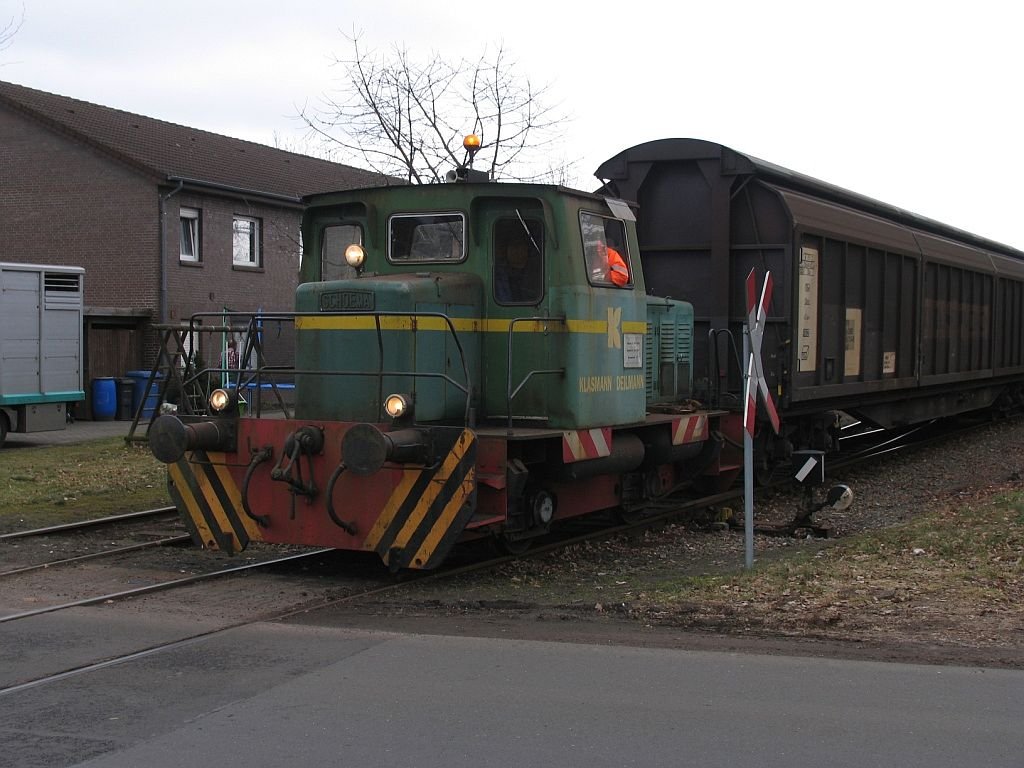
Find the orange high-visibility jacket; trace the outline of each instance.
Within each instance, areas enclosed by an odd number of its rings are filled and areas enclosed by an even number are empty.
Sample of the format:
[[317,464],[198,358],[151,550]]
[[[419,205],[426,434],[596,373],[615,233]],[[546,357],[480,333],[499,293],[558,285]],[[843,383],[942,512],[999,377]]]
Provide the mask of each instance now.
[[616,285],[620,287],[627,285],[629,281],[629,275],[627,266],[623,258],[616,249],[608,245],[607,252],[610,279]]

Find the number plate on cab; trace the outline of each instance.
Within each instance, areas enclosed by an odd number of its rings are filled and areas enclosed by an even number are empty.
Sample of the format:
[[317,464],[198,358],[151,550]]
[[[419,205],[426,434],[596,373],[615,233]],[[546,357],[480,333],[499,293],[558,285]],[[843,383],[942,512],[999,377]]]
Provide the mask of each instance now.
[[375,306],[374,293],[365,291],[337,291],[320,295],[320,311],[345,311],[356,310],[373,311]]

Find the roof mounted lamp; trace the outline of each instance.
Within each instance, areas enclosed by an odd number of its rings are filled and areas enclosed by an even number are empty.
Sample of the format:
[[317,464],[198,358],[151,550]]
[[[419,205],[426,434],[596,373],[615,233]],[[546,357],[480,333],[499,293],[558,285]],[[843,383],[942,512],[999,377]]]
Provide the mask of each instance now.
[[463,138],[463,146],[466,151],[466,158],[464,163],[446,174],[446,179],[449,183],[462,182],[486,182],[490,180],[486,171],[476,171],[472,169],[473,159],[482,146],[480,137],[475,134],[469,134]]
[[467,153],[467,159],[465,164],[468,168],[472,168],[473,161],[477,152],[481,149],[481,140],[479,136],[475,134],[467,134],[463,140],[463,146]]

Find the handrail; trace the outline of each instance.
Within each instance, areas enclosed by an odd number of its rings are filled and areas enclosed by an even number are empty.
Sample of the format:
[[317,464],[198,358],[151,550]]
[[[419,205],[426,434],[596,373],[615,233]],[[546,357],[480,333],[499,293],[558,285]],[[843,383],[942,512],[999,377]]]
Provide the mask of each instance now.
[[709,403],[714,407],[721,407],[721,400],[722,378],[728,379],[728,370],[723,376],[720,366],[718,336],[725,334],[728,340],[728,345],[734,353],[737,366],[737,371],[741,376],[743,372],[743,362],[731,330],[727,328],[721,329],[710,328],[708,334],[708,371]]
[[[187,329],[191,333],[244,333],[238,369],[228,369],[222,366],[206,366],[200,371],[195,365],[195,349],[190,349],[184,357],[185,365],[180,377],[183,394],[190,385],[203,382],[205,375],[222,374],[229,384],[234,377],[236,392],[248,387],[255,387],[255,415],[260,416],[262,401],[262,385],[267,382],[288,418],[288,411],[280,392],[278,379],[284,376],[375,376],[378,382],[378,401],[382,402],[384,376],[439,379],[465,395],[464,422],[471,427],[473,390],[465,349],[452,317],[441,312],[350,310],[326,312],[233,312],[195,313],[190,318]],[[354,317],[373,317],[377,339],[378,361],[376,371],[334,371],[299,369],[294,366],[262,365],[264,347],[262,335],[267,324],[277,322],[294,323],[300,318]],[[387,317],[409,318],[415,328],[419,319],[434,318],[442,321],[455,344],[464,381],[460,382],[445,372],[406,370],[385,370],[384,365],[384,335],[381,320]],[[166,343],[175,329],[177,337],[186,330],[183,326],[167,326]],[[256,361],[256,367],[246,367],[242,364],[253,357]],[[202,321],[211,317],[217,322],[207,325]],[[166,357],[162,349],[161,358]]]

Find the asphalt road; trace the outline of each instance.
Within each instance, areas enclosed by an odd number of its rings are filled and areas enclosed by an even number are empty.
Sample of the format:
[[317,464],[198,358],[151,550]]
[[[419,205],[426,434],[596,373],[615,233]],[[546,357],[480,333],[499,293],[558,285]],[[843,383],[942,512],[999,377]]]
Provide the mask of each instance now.
[[[0,695],[0,763],[9,767],[85,765],[94,768],[161,768],[203,766],[472,766],[697,766],[708,767],[881,766],[1015,766],[1024,765],[1024,672],[494,639],[409,635],[309,625],[259,624],[222,633],[131,661]],[[47,650],[59,655],[63,632],[87,631],[88,624],[35,624],[31,652],[8,652],[24,644],[0,642],[1,665],[37,664]]]

